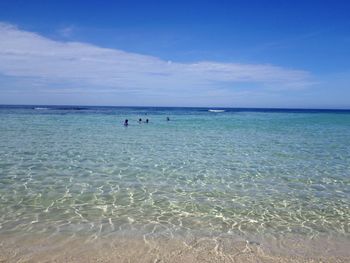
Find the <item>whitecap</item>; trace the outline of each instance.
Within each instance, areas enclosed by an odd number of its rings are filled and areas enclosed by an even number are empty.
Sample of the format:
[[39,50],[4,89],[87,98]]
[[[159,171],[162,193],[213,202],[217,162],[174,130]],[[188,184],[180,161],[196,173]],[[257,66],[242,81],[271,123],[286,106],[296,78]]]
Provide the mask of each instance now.
[[225,110],[214,109],[210,109],[207,111],[212,112],[218,113],[225,112]]
[[49,108],[43,107],[36,107],[33,109],[38,110],[46,110]]

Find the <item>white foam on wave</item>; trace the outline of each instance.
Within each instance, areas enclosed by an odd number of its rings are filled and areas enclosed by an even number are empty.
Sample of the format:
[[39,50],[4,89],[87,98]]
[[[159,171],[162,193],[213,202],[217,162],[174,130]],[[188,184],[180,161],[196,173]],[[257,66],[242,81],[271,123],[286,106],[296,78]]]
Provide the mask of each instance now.
[[38,110],[47,110],[49,108],[41,107],[36,107],[33,109]]
[[207,111],[211,112],[220,113],[221,112],[225,112],[225,110],[214,109],[210,109]]

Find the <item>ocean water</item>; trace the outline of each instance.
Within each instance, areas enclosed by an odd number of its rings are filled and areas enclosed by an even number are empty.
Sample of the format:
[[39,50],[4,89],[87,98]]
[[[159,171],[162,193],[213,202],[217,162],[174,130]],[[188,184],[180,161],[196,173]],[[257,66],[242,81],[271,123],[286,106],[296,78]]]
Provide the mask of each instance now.
[[[233,236],[244,238],[254,236],[282,237],[295,234],[310,239],[320,236],[349,238],[350,206],[350,111],[227,109],[223,112],[213,112],[204,108],[80,107],[0,106],[0,235],[20,235],[42,234],[53,236],[62,234],[86,236],[96,238],[116,235],[165,236],[171,238],[176,235]],[[149,123],[138,123],[138,118],[149,119]],[[129,120],[129,127],[123,127],[124,118]]]

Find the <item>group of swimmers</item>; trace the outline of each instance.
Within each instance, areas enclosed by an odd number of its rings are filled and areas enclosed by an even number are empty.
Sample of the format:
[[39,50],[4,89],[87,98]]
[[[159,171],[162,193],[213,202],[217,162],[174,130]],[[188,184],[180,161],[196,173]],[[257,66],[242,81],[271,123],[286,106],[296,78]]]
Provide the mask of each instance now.
[[[128,126],[129,124],[129,123],[128,119],[125,119],[124,124],[124,126]],[[138,121],[140,123],[142,123],[142,119],[140,117]],[[149,119],[147,119],[146,118],[145,123],[149,123]],[[170,121],[170,118],[168,117],[165,119],[168,121]]]

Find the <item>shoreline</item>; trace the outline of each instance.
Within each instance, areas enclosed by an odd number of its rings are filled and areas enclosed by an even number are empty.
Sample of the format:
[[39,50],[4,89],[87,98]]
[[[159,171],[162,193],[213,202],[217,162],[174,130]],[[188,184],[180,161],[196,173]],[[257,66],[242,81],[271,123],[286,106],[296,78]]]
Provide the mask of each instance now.
[[310,239],[300,236],[282,237],[278,239],[258,237],[250,240],[237,236],[221,236],[213,237],[194,235],[185,237],[181,236],[168,237],[164,236],[150,236],[142,235],[138,236],[116,235],[105,237],[80,236],[75,233],[68,234],[46,235],[38,233],[34,234],[9,234],[0,236],[0,262],[284,262],[350,262],[350,254],[348,250],[350,240],[346,237],[337,237],[331,238],[327,236]]

